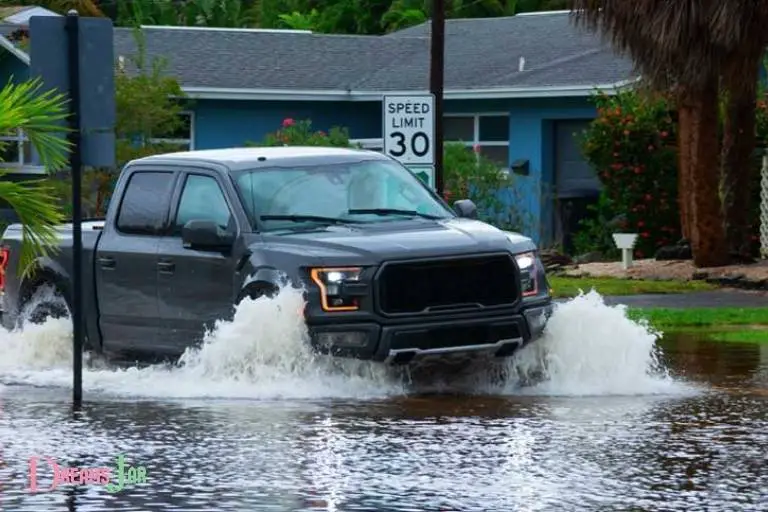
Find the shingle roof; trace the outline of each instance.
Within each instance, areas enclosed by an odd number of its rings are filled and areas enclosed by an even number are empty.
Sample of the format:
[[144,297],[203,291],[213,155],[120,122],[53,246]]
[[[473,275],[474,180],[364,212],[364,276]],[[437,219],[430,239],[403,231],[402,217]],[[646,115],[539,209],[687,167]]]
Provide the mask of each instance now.
[[[169,73],[179,78],[183,86],[255,89],[324,89],[335,90],[354,89],[357,82],[400,58],[410,58],[426,49],[426,41],[419,39],[389,39],[373,36],[322,35],[305,32],[241,30],[191,30],[148,27],[143,30],[148,58],[159,57],[166,59]],[[131,30],[117,28],[115,32],[115,56],[135,54],[134,36]]]
[[[231,89],[256,89],[386,91],[424,90],[428,88],[429,60],[429,23],[384,36],[365,36],[314,34],[310,32],[187,28],[181,27],[146,27],[143,31],[148,58],[159,57],[166,59],[169,73],[177,77],[184,87],[205,87]],[[574,26],[566,12],[555,12],[499,18],[448,20],[446,24],[445,86],[447,90],[603,85],[616,83],[633,78],[632,63],[627,59],[616,55],[599,37]],[[131,29],[115,28],[115,56],[135,54],[135,40]],[[523,71],[519,71],[521,57],[524,61]]]

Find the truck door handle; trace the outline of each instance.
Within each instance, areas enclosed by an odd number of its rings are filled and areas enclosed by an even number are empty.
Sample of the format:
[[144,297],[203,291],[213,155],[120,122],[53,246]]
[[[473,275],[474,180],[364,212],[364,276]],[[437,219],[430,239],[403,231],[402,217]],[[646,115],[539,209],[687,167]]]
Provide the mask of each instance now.
[[111,257],[99,257],[98,260],[99,263],[102,269],[114,269],[116,265],[116,261]]
[[175,263],[174,263],[170,261],[161,261],[163,262],[158,262],[157,265],[158,270],[162,273],[173,273],[175,269]]

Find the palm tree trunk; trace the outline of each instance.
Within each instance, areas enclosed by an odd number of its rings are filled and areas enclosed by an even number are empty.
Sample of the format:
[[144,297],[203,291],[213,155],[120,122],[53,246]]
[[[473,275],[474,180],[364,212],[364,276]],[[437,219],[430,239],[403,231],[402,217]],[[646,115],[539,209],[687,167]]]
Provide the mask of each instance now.
[[678,142],[679,152],[678,156],[679,160],[678,171],[678,206],[679,210],[681,231],[683,238],[690,242],[691,230],[691,213],[688,208],[689,204],[687,192],[691,188],[690,181],[691,160],[689,152],[690,150],[691,125],[692,121],[691,113],[691,109],[684,106],[681,102],[678,112]]
[[728,86],[728,100],[726,104],[724,120],[723,145],[721,150],[723,205],[725,228],[730,252],[741,257],[750,258],[750,251],[752,191],[750,186],[753,172],[752,155],[755,145],[755,109],[758,75],[756,68],[754,77],[733,76],[735,84]]
[[681,102],[681,123],[688,126],[680,131],[685,135],[680,141],[680,166],[684,179],[684,198],[690,221],[689,225],[691,246],[694,264],[698,267],[714,267],[723,266],[728,263],[727,243],[722,220],[719,181],[718,98],[718,89],[716,80],[704,89],[694,94],[688,94]]

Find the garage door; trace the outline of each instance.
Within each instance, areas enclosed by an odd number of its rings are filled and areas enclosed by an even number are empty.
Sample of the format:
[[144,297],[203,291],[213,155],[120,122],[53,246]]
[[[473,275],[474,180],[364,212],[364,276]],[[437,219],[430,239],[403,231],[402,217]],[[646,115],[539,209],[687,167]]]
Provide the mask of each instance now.
[[596,174],[582,156],[580,145],[580,136],[582,132],[589,124],[590,120],[570,120],[566,121],[556,121],[555,126],[555,159],[556,171],[555,180],[557,197],[561,199],[594,196],[601,188],[601,184]]

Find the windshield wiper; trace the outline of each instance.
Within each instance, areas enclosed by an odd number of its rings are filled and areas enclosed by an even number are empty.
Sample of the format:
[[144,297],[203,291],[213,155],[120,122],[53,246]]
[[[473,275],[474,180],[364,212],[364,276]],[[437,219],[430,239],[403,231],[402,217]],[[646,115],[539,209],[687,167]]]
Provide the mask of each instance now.
[[359,223],[362,221],[330,217],[311,215],[263,215],[259,217],[262,220],[281,220],[295,222],[316,222],[326,224],[336,224]]
[[414,210],[410,210],[389,208],[374,208],[370,209],[350,209],[347,214],[372,214],[384,216],[389,215],[404,215],[417,216],[423,218],[434,220],[438,219],[442,219],[442,217],[433,215],[425,214]]

